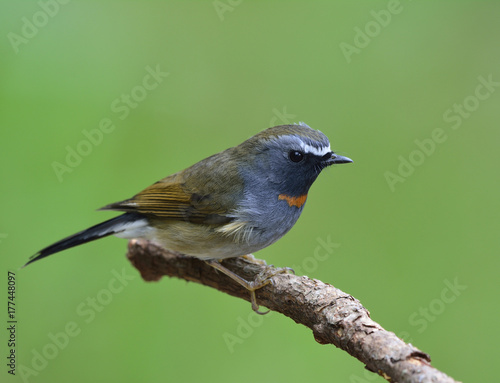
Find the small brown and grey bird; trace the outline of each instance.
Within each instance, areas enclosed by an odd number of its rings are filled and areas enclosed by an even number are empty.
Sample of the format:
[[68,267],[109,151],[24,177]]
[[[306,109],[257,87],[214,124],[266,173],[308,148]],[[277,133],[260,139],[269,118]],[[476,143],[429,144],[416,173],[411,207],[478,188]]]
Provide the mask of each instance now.
[[145,238],[168,250],[199,258],[231,277],[251,292],[252,308],[259,313],[254,291],[270,282],[271,275],[252,282],[247,281],[222,266],[217,260],[251,254],[273,244],[291,229],[301,214],[311,185],[323,169],[334,164],[351,163],[351,159],[332,152],[327,136],[303,123],[268,128],[236,146],[206,158],[186,169],[160,180],[129,199],[107,205],[100,210],[113,210],[125,213],[63,239],[43,249],[30,258],[26,265],[63,250],[110,235],[128,239]]

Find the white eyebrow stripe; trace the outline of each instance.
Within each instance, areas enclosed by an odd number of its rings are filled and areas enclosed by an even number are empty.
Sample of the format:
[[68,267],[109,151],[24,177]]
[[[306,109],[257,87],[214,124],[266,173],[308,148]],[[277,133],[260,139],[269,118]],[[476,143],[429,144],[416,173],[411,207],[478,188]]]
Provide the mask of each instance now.
[[328,147],[317,148],[313,146],[307,144],[301,143],[302,148],[305,153],[310,153],[321,157],[331,152],[330,144]]

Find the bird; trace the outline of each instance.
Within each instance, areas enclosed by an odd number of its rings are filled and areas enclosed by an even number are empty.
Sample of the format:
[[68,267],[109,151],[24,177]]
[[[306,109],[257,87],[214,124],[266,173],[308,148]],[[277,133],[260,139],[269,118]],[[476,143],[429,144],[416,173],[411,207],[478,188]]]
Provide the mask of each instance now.
[[[144,238],[167,250],[200,259],[225,274],[250,291],[252,309],[261,315],[254,292],[270,282],[276,271],[259,276],[253,281],[247,281],[222,265],[220,261],[226,258],[246,256],[269,246],[285,235],[294,225],[303,211],[310,187],[324,168],[334,165],[354,162],[349,158],[338,154],[331,150],[330,143],[326,135],[302,122],[296,124],[281,125],[268,128],[249,138],[240,144],[206,158],[185,169],[160,180],[128,199],[106,205],[99,210],[118,211],[124,213],[58,241],[34,254],[23,267],[58,252],[111,235],[125,239]],[[276,272],[285,272],[290,269],[284,268]]]

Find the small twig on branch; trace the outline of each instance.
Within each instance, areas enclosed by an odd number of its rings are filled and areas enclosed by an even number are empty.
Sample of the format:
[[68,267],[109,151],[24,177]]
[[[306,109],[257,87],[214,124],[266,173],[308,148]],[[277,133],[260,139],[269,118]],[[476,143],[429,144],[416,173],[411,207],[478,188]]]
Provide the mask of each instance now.
[[[430,365],[430,356],[398,338],[395,334],[384,329],[370,318],[370,314],[357,299],[328,284],[307,277],[287,274],[279,274],[273,277],[273,283],[256,291],[259,304],[289,317],[295,321],[312,329],[316,341],[322,344],[333,344],[352,355],[365,364],[367,369],[380,375],[391,382],[434,382],[442,382],[451,383],[456,381]],[[158,281],[164,276],[175,277],[209,286],[233,296],[250,301],[250,294],[247,290],[225,275],[198,259],[171,253],[145,240],[130,240],[127,257],[138,270],[145,281]],[[247,280],[251,280],[266,267],[257,262],[242,258],[231,258],[223,261],[224,266]]]

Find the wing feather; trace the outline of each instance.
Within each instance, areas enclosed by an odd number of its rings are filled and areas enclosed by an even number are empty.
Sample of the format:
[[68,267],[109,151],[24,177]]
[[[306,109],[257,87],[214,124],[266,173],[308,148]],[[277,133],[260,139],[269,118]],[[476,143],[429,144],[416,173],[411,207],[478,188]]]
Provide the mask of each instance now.
[[159,217],[165,219],[179,220],[203,224],[222,224],[230,222],[234,218],[226,216],[227,210],[215,202],[211,195],[202,195],[192,192],[181,183],[160,181],[147,188],[130,199],[108,205],[102,208],[102,210],[115,210],[129,212],[137,212],[146,215]]

